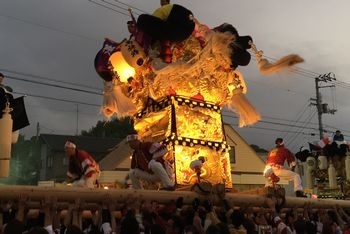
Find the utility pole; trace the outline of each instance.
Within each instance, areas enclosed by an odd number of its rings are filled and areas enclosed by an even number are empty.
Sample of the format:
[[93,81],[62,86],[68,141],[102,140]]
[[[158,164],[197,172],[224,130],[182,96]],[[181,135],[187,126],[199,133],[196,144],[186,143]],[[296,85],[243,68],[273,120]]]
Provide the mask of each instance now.
[[329,109],[327,103],[322,103],[322,97],[320,92],[320,88],[335,87],[335,85],[321,86],[320,86],[319,82],[325,82],[325,83],[333,81],[337,80],[336,79],[334,73],[330,73],[326,74],[320,75],[319,76],[315,78],[316,96],[316,98],[311,98],[310,100],[315,102],[310,105],[315,105],[317,109],[318,114],[319,130],[319,136],[321,140],[325,136],[323,135],[324,131],[322,121],[322,114],[328,113],[329,114],[333,114],[338,110],[334,109]]

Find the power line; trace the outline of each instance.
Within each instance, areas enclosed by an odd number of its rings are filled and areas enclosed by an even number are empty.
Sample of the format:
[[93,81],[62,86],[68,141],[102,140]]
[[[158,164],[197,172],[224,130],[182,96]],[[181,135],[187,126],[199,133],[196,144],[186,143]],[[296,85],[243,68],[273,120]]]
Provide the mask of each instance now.
[[[82,87],[83,87],[95,90],[100,90],[95,88],[97,87],[94,87],[83,84],[76,83],[59,80],[53,79],[46,77],[41,76],[27,73],[21,72],[19,72],[2,68],[0,68],[0,69],[3,73],[6,72],[7,72],[19,75],[30,77],[41,80],[49,81],[66,84]],[[6,74],[5,76],[7,76]]]
[[13,20],[28,24],[29,24],[46,29],[60,33],[62,33],[68,35],[85,39],[91,41],[99,41],[99,40],[82,35],[70,32],[65,31],[57,28],[50,27],[46,25],[33,22],[16,17],[2,14],[0,14],[1,17],[4,17]]
[[81,92],[92,94],[98,95],[102,95],[102,93],[90,91],[82,89],[81,89],[70,87],[63,86],[54,84],[50,84],[42,82],[31,80],[26,79],[13,76],[8,76],[8,75],[5,77],[15,80],[17,80],[32,83],[48,86],[64,89],[76,91]]
[[127,4],[123,2],[116,0],[114,1],[117,2],[128,7],[132,9],[135,9],[143,13],[148,13],[143,10],[129,4]]
[[115,12],[121,14],[125,16],[130,16],[129,14],[122,12],[106,5],[100,3],[93,0],[90,0],[88,1],[94,4],[105,8]]
[[[274,122],[262,120],[261,120],[255,125],[263,124],[261,123],[276,125],[281,126],[296,127],[312,130],[317,130],[317,128],[310,127],[298,126],[292,124],[288,124],[284,123]],[[238,119],[238,117],[234,116],[233,116],[222,114],[223,117],[234,118]],[[281,130],[281,131],[286,132],[285,130]],[[252,127],[254,126],[249,126]]]
[[13,93],[21,95],[33,97],[45,99],[51,100],[64,102],[78,104],[90,106],[93,106],[100,107],[101,105],[94,104],[83,102],[71,100],[59,98],[55,98],[46,96],[32,94],[17,92],[13,92]]

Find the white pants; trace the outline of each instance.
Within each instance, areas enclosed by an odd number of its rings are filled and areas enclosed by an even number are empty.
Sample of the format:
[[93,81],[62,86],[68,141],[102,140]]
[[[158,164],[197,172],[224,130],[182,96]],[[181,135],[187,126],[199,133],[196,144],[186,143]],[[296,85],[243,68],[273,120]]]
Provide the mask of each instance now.
[[140,179],[145,180],[151,182],[162,182],[163,186],[166,187],[172,187],[174,186],[174,182],[170,179],[166,171],[161,163],[154,160],[151,160],[148,165],[148,167],[152,170],[153,174],[147,172],[137,168],[131,169],[130,168],[129,174],[132,185],[134,189],[141,189],[142,187],[142,183],[141,185]]
[[74,181],[72,184],[72,186],[76,187],[80,187],[95,188],[95,183],[99,178],[100,173],[95,173],[90,177],[86,178],[83,176],[78,180]]
[[[274,174],[280,178],[285,180],[292,181],[293,179],[294,185],[294,191],[298,191],[299,190],[303,191],[302,182],[299,174],[296,173],[290,170],[286,169],[282,167],[277,167],[269,165],[266,165],[265,169],[266,171],[266,168],[272,168]],[[271,184],[266,184],[266,186],[269,186]]]

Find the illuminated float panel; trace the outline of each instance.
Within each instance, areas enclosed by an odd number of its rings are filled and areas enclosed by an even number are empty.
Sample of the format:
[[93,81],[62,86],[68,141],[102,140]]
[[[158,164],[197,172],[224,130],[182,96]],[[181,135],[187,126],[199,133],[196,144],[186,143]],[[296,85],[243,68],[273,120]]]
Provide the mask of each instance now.
[[161,141],[168,146],[169,152],[166,159],[171,162],[174,169],[175,181],[177,185],[190,185],[197,182],[196,173],[191,169],[190,165],[192,161],[196,160],[200,157],[204,159],[200,180],[208,182],[212,184],[225,184],[225,188],[232,188],[231,172],[229,154],[229,147],[226,143],[221,114],[221,108],[213,104],[202,101],[194,100],[178,96],[169,96],[157,102],[150,99],[146,108],[136,115],[134,126],[138,133],[144,140],[157,141]]

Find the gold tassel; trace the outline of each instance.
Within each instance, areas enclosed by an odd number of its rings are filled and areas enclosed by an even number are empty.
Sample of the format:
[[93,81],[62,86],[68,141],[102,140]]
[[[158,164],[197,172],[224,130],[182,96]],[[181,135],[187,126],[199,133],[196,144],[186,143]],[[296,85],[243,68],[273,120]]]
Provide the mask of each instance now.
[[295,65],[295,64],[300,63],[305,61],[298,55],[294,54],[290,54],[281,58],[274,63],[270,63],[267,59],[261,59],[258,63],[259,69],[262,74],[271,74],[285,69]]

